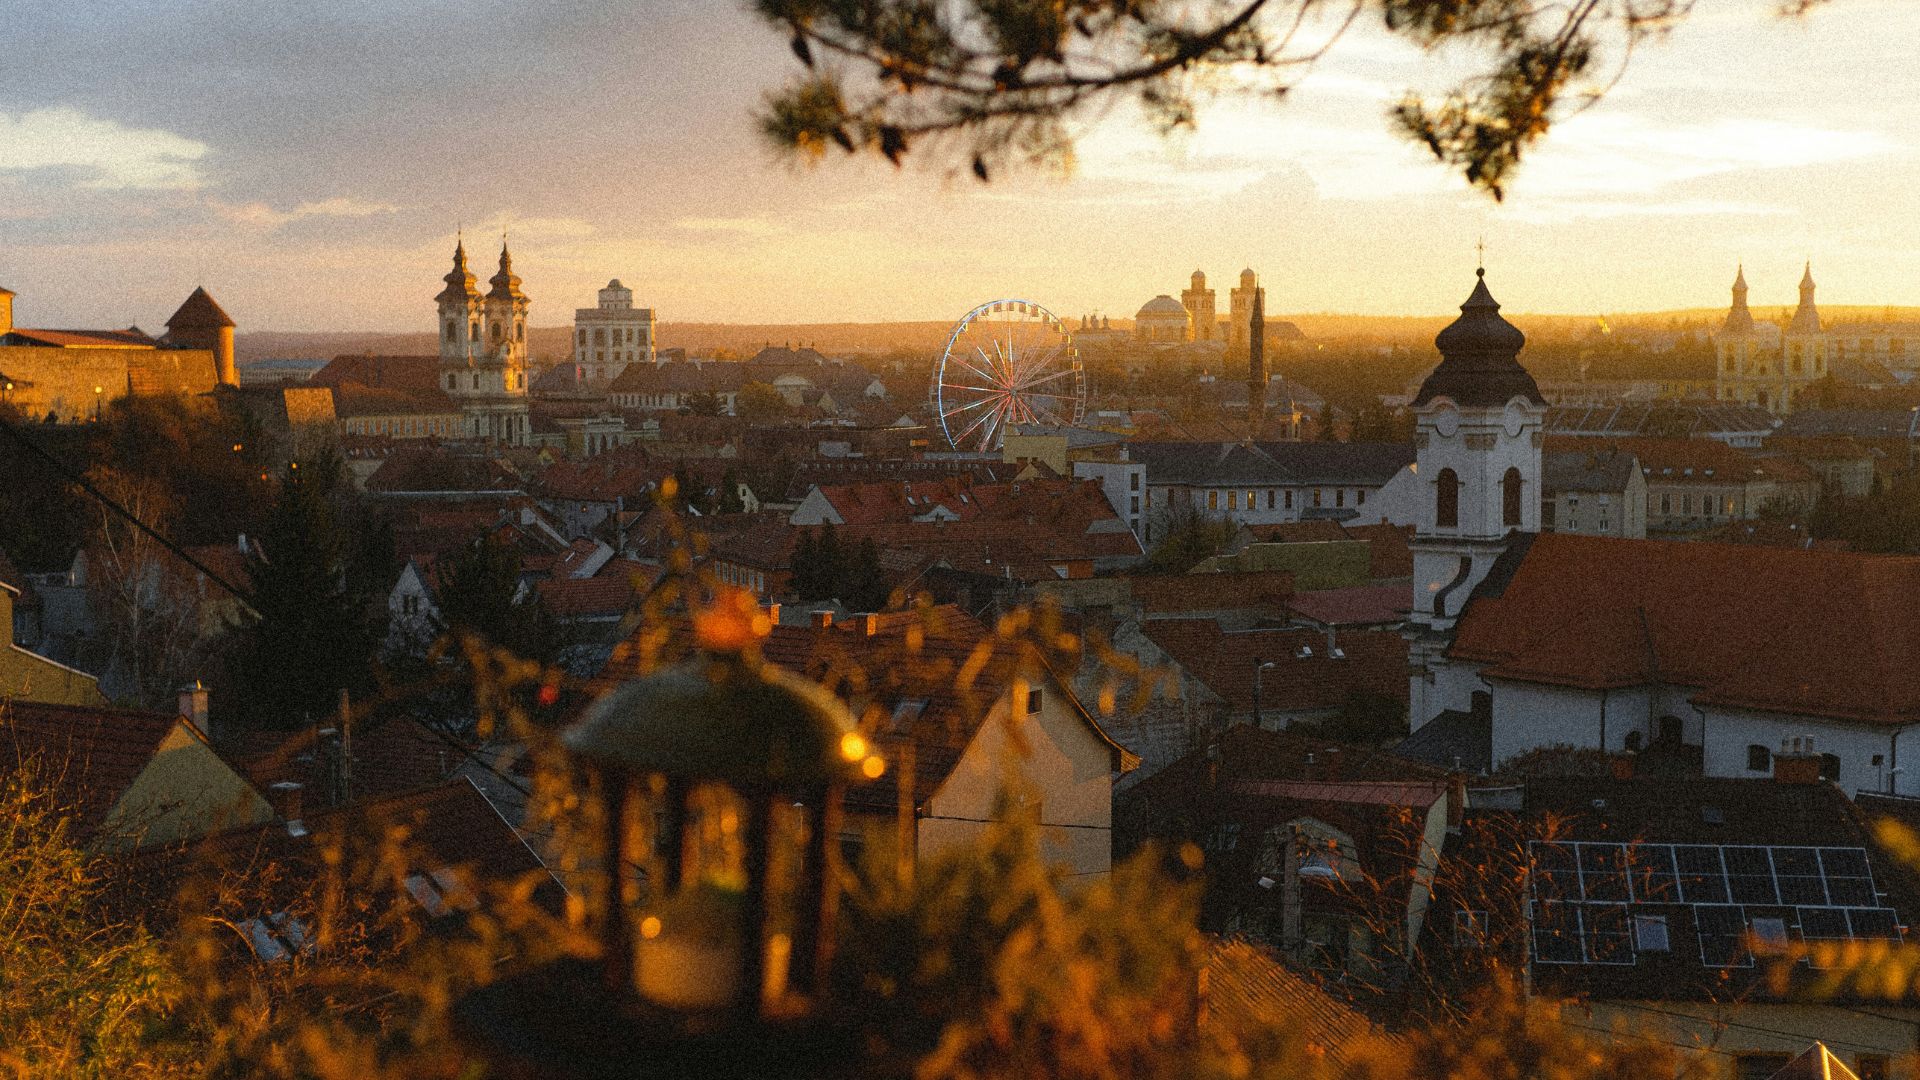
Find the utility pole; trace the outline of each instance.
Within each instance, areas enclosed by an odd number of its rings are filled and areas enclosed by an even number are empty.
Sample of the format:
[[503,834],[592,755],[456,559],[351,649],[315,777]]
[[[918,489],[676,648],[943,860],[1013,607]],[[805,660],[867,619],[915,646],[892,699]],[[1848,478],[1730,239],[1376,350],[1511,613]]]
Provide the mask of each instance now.
[[1263,726],[1260,702],[1261,696],[1263,671],[1275,666],[1275,662],[1256,659],[1255,664],[1252,700],[1252,710],[1254,726],[1258,728]]

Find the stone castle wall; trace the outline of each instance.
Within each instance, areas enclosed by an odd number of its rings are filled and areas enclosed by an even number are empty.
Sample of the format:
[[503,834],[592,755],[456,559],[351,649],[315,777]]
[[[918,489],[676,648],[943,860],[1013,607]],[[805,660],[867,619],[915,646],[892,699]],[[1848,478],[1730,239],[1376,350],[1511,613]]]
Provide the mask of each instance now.
[[13,389],[4,392],[4,400],[23,415],[39,421],[52,412],[60,422],[83,421],[93,416],[95,409],[127,395],[129,388],[137,395],[198,394],[212,390],[218,380],[213,352],[203,349],[134,349],[15,346],[0,348],[0,376],[13,383]]

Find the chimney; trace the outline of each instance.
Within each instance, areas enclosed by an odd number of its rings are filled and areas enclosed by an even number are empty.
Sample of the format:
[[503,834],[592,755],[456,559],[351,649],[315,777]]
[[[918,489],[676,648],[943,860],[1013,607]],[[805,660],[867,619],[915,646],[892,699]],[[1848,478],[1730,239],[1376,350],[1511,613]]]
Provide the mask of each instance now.
[[833,623],[833,611],[824,609],[817,609],[809,612],[811,626],[816,629],[823,629],[830,628]]
[[879,626],[878,614],[869,612],[856,616],[864,636],[871,637],[876,634]]
[[280,781],[271,785],[268,791],[268,798],[276,818],[288,824],[290,833],[293,826],[301,820],[303,808],[303,784],[293,781]]
[[1808,735],[1783,739],[1780,752],[1773,756],[1773,777],[1776,782],[1790,784],[1814,784],[1821,780],[1821,758],[1814,750],[1814,739]]
[[770,624],[776,626],[780,623],[781,604],[777,602],[766,604],[766,614]]
[[181,687],[178,692],[178,710],[181,717],[189,721],[211,741],[214,735],[210,725],[209,712],[209,693],[200,681],[196,680],[193,684]]

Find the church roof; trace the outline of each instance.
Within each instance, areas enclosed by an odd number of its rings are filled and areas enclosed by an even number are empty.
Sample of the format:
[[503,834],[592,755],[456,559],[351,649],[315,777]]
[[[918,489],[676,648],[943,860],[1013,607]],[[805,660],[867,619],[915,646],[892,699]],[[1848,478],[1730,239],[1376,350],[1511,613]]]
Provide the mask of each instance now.
[[234,327],[236,323],[213,299],[203,287],[197,287],[165,324],[171,330]]
[[1754,322],[1747,304],[1746,296],[1748,289],[1744,276],[1744,265],[1738,267],[1736,279],[1732,287],[1733,299],[1727,316],[1722,328],[1723,333],[1733,334],[1750,333],[1754,328]]
[[1176,315],[1184,318],[1188,315],[1185,307],[1168,295],[1162,293],[1149,301],[1138,310],[1137,317],[1143,317],[1157,315]]
[[1461,614],[1450,655],[1484,664],[1487,676],[1596,690],[1657,683],[1693,691],[1701,704],[1877,724],[1905,724],[1920,719],[1920,671],[1906,660],[1920,648],[1920,613],[1910,601],[1920,589],[1920,558],[1719,544],[1629,540],[1552,533],[1531,535],[1501,556]]
[[1447,397],[1459,405],[1471,407],[1498,407],[1518,396],[1544,407],[1545,402],[1533,378],[1516,359],[1526,340],[1521,331],[1499,315],[1500,306],[1486,288],[1483,269],[1470,298],[1460,306],[1461,316],[1439,333],[1434,341],[1443,358],[1424,381],[1412,404],[1416,409],[1437,397]]

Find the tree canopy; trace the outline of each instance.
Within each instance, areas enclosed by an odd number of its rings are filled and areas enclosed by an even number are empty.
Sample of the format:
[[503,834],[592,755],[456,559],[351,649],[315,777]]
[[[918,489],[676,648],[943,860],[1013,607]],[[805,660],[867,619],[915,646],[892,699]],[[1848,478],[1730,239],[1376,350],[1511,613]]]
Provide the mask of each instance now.
[[[1011,162],[1066,166],[1072,159],[1071,123],[1130,100],[1163,132],[1194,126],[1202,93],[1233,82],[1276,100],[1290,92],[1343,33],[1369,23],[1429,51],[1449,45],[1478,59],[1474,71],[1436,99],[1410,91],[1389,111],[1390,125],[1498,200],[1526,152],[1562,117],[1598,99],[1636,46],[1663,32],[1691,12],[1692,0],[1214,0],[970,0],[938,5],[921,0],[755,0],[760,17],[784,32],[806,72],[769,98],[760,118],[763,132],[776,146],[816,160],[830,149],[881,155],[898,165],[911,150],[932,139],[958,149],[981,181]],[[1767,0],[1781,14],[1800,14],[1824,0]]]

